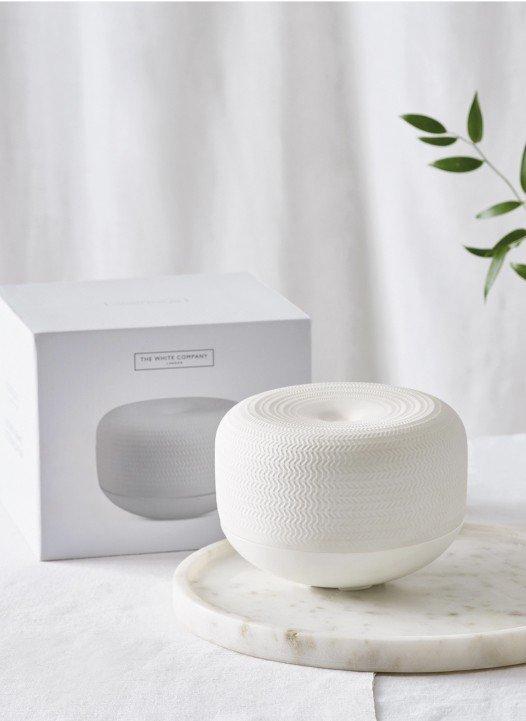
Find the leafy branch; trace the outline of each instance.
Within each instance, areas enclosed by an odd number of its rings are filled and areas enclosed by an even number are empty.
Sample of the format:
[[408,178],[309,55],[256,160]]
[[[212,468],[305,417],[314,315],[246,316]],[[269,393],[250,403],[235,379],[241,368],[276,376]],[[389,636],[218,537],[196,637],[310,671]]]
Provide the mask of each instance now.
[[[499,202],[476,214],[476,219],[486,219],[509,213],[521,207],[526,211],[526,202],[510,181],[488,158],[479,145],[484,135],[484,123],[477,92],[475,94],[467,116],[467,128],[468,138],[453,132],[449,132],[443,124],[435,119],[425,115],[413,114],[405,114],[400,117],[414,127],[429,134],[417,139],[429,145],[444,147],[452,145],[458,141],[470,147],[478,157],[463,155],[441,158],[429,164],[433,167],[448,172],[463,173],[473,171],[485,165],[505,184],[513,196],[513,199]],[[491,259],[484,286],[485,300],[509,252],[520,245],[526,237],[526,228],[517,228],[502,238],[491,248],[464,247],[467,251],[476,256]],[[526,146],[521,159],[519,178],[521,190],[526,194]],[[526,264],[509,263],[511,267],[522,279],[526,280]]]

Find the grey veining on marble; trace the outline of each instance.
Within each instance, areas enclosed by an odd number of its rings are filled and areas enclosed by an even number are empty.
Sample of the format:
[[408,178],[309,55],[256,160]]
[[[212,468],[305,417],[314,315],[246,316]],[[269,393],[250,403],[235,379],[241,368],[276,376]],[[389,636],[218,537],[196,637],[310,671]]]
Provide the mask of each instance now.
[[393,672],[434,672],[496,667],[526,662],[526,535],[504,527],[467,525],[447,552],[427,567],[402,579],[361,591],[345,591],[307,587],[289,582],[260,571],[241,558],[225,540],[193,553],[177,568],[174,579],[174,606],[177,617],[188,630],[209,641],[241,653],[290,663],[339,669]]

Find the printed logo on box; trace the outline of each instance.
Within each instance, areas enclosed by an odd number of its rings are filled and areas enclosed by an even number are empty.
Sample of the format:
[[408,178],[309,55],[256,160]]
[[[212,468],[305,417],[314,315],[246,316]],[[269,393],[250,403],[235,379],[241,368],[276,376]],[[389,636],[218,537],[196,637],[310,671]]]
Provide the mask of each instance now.
[[196,349],[193,350],[157,351],[134,353],[134,370],[138,371],[149,370],[206,367],[214,366],[214,349]]

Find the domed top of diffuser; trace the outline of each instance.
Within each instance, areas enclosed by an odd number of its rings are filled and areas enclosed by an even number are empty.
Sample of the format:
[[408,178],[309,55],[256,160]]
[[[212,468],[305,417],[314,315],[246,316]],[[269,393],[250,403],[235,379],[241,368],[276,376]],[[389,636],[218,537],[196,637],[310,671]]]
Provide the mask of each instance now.
[[447,419],[460,421],[456,413],[439,399],[419,391],[377,383],[355,382],[334,382],[299,385],[272,390],[247,398],[237,405],[235,414],[229,414],[227,424],[231,422],[242,425],[245,430],[250,427],[257,428],[257,432],[270,435],[279,434],[286,428],[291,438],[298,434],[303,439],[307,436],[334,441],[346,441],[372,437],[393,437],[425,429],[436,422],[441,424]]

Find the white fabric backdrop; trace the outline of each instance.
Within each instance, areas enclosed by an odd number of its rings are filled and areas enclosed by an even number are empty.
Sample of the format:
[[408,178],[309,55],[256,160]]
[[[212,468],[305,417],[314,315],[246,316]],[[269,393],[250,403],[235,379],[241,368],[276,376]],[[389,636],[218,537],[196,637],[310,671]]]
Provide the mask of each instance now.
[[96,278],[187,272],[250,270],[300,304],[313,317],[314,371],[316,379],[377,379],[431,391],[452,403],[465,419],[470,434],[519,431],[525,429],[526,285],[506,268],[485,308],[481,296],[486,263],[463,252],[462,244],[486,245],[521,223],[519,211],[502,219],[475,221],[473,213],[509,195],[487,169],[468,176],[453,176],[425,167],[430,160],[445,154],[416,142],[416,133],[398,119],[400,112],[426,112],[461,130],[473,92],[478,88],[486,123],[485,149],[515,178],[526,135],[524,77],[525,4],[479,3],[306,4],[256,3],[224,4],[56,4],[0,4],[0,281],[9,282]]

